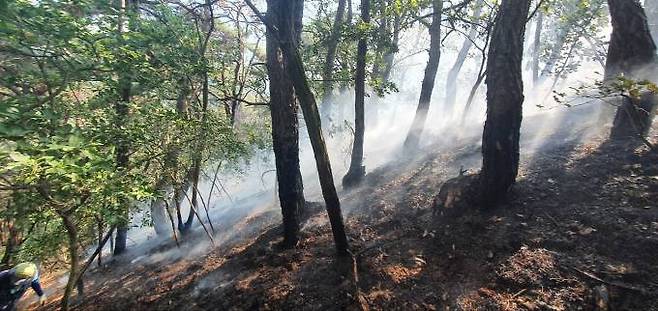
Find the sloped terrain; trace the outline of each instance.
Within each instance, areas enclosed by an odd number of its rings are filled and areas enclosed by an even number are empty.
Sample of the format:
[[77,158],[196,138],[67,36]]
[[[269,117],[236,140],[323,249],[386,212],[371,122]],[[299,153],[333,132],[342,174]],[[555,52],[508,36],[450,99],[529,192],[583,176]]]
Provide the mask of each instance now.
[[[432,216],[432,199],[444,181],[457,175],[460,167],[479,167],[479,147],[475,145],[431,152],[414,160],[405,160],[370,172],[363,188],[341,195],[355,261],[339,261],[335,259],[330,229],[321,208],[313,204],[298,250],[278,250],[278,213],[274,210],[252,216],[225,230],[242,232],[233,239],[203,252],[194,251],[202,242],[186,241],[179,250],[171,243],[153,251],[150,258],[137,260],[125,258],[90,273],[86,297],[75,308],[79,310],[275,310],[336,310],[340,309],[413,310],[594,310],[597,303],[609,303],[612,310],[658,310],[658,155],[633,142],[611,143],[599,136],[581,141],[557,137],[559,143],[537,148],[533,153],[524,155],[518,180],[508,204],[488,213],[472,212],[450,219]],[[186,256],[168,256],[174,250]]]

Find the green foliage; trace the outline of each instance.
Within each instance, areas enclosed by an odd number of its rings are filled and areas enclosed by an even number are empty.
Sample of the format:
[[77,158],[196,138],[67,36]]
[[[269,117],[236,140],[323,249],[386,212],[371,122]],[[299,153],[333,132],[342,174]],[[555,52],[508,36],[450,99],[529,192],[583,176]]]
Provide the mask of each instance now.
[[[573,101],[577,99],[589,99],[577,105],[593,103],[603,103],[615,106],[619,105],[618,101],[613,100],[616,98],[629,98],[631,103],[638,104],[645,94],[658,94],[658,86],[654,83],[648,80],[636,80],[621,75],[610,81],[597,81],[591,85],[585,84],[575,87],[570,88],[570,92],[561,92],[553,91],[553,98],[555,102],[566,107],[570,107],[574,106]],[[543,106],[538,107],[543,109]]]
[[[142,213],[139,202],[146,202],[158,195],[157,182],[164,178],[181,183],[186,178],[195,156],[201,156],[203,165],[220,162],[235,167],[256,148],[268,148],[269,129],[260,117],[245,117],[240,131],[236,130],[225,109],[229,96],[213,96],[209,108],[204,112],[199,98],[203,74],[208,73],[212,94],[230,94],[243,101],[262,100],[265,87],[263,72],[251,67],[237,78],[226,77],[226,66],[246,57],[244,44],[228,44],[232,29],[220,29],[212,36],[207,50],[200,50],[201,34],[196,21],[173,6],[151,3],[142,13],[124,12],[107,6],[106,2],[88,0],[72,2],[50,0],[35,2],[18,0],[4,2],[0,14],[0,112],[0,217],[18,229],[23,240],[13,259],[50,260],[65,256],[66,234],[61,218],[70,217],[75,224],[81,248],[93,244],[98,235],[99,224],[106,228],[125,222],[135,213]],[[121,92],[128,85],[130,92],[126,115],[117,115],[116,105],[122,100]],[[116,153],[120,145],[128,146],[129,164],[118,168]],[[250,46],[253,58],[256,62],[262,53],[257,46]],[[177,110],[177,101],[188,103],[185,111]],[[234,92],[236,88],[249,91]]]
[[560,76],[564,76],[577,70],[583,61],[601,61],[602,56],[597,51],[598,46],[593,48],[592,45],[597,45],[605,40],[600,35],[601,31],[608,23],[605,4],[605,0],[570,0],[568,1],[549,1],[542,6],[545,16],[540,49],[541,53],[541,60],[548,64],[554,64],[550,73]]

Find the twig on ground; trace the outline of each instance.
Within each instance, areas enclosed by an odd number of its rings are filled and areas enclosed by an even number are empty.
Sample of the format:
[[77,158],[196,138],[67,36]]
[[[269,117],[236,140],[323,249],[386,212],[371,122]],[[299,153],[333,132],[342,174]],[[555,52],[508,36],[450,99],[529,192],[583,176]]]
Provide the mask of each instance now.
[[651,294],[653,293],[649,293],[646,289],[642,288],[634,287],[636,286],[628,285],[623,283],[607,281],[589,272],[581,270],[577,268],[573,267],[574,270],[592,279],[602,283],[621,288],[639,292],[646,295],[647,294]]

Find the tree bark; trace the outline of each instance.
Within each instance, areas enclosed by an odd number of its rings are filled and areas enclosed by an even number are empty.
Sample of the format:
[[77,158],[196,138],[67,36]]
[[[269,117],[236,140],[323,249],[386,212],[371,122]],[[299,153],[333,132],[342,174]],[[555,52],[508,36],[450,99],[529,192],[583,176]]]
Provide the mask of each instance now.
[[[303,186],[299,163],[298,105],[293,84],[287,71],[288,60],[283,57],[281,44],[275,34],[268,30],[266,47],[268,75],[269,77],[270,107],[272,123],[272,135],[277,177],[279,199],[283,217],[284,237],[283,246],[290,247],[297,245],[299,228],[299,214],[304,205]],[[295,47],[299,44],[301,31],[296,21],[301,21],[303,1],[299,0],[290,1],[276,0],[268,0],[268,20],[279,29],[283,40],[290,40]]]
[[537,13],[536,28],[535,27],[534,41],[533,45],[534,45],[533,53],[532,66],[533,82],[533,86],[535,86],[539,80],[539,60],[541,52],[541,30],[542,32],[544,14],[542,9],[539,9]]
[[289,72],[298,95],[312,146],[314,153],[322,191],[331,225],[336,248],[339,255],[343,256],[348,255],[348,249],[349,247],[343,222],[339,199],[334,185],[333,176],[325,142],[322,134],[321,123],[315,99],[307,80],[301,58],[297,51],[288,45],[284,52],[287,56],[289,65],[288,72]]
[[484,128],[482,149],[483,157],[483,164],[481,174],[481,187],[483,207],[491,208],[504,199],[515,181],[518,172],[519,156],[519,140],[522,117],[523,91],[522,68],[523,45],[526,21],[531,0],[503,0],[494,26],[487,64],[487,117]]
[[[656,46],[651,35],[644,10],[637,0],[608,0],[608,5],[611,17],[612,29],[604,77],[608,81],[614,80],[618,75],[623,75],[627,78],[641,80],[651,78],[655,75],[656,67]],[[626,138],[634,136],[646,136],[653,120],[655,101],[655,96],[645,96],[640,101],[624,98],[622,104],[617,110],[611,132],[611,138],[615,139]]]
[[409,132],[404,143],[404,149],[411,150],[417,149],[423,132],[428,111],[435,82],[436,74],[438,69],[441,53],[440,49],[441,41],[441,34],[440,27],[441,25],[443,0],[432,0],[433,10],[432,22],[429,28],[430,40],[429,59],[425,69],[424,77],[422,83],[419,101],[414,119]]
[[[478,33],[477,26],[471,24],[470,30],[459,52],[456,60],[448,74],[446,82],[446,97],[445,104],[450,110],[455,105],[457,93],[457,82],[459,74],[461,70],[475,39],[476,39]],[[475,4],[472,20],[475,24],[479,22],[484,0],[478,0]]]
[[336,14],[327,45],[327,56],[326,54],[322,77],[323,81],[322,84],[323,96],[321,106],[323,120],[328,121],[331,119],[330,117],[333,111],[333,104],[331,100],[333,88],[333,74],[334,66],[338,44],[341,36],[340,30],[343,23],[343,17],[345,12],[346,0],[339,0]]
[[[126,72],[118,72],[118,80],[120,100],[115,103],[116,122],[115,122],[117,129],[123,128],[129,113],[129,103],[131,99],[132,85],[132,78],[129,70]],[[122,219],[118,222],[114,251],[114,255],[119,255],[125,252],[126,247],[128,227],[130,219],[129,210],[128,206],[129,202],[121,202],[125,206]],[[128,143],[123,136],[117,137],[116,156],[116,164],[117,170],[127,169],[129,162],[129,147]],[[119,0],[119,5],[118,28],[117,30],[119,37],[124,30],[124,19],[128,10],[135,14],[138,10],[138,0]]]
[[20,248],[20,232],[12,222],[8,220],[8,236],[6,242],[4,253],[1,261],[0,262],[0,269],[10,269],[13,258],[16,248]]
[[78,279],[79,260],[78,253],[78,244],[77,229],[70,215],[64,213],[60,213],[64,226],[67,232],[69,247],[70,265],[68,281],[65,288],[64,295],[61,301],[61,306],[62,310],[68,310],[71,296],[74,288]]
[[[367,47],[367,34],[363,34],[358,43],[357,59],[355,81],[355,128],[350,167],[347,173],[343,178],[343,186],[347,188],[353,187],[359,184],[365,175],[365,168],[363,165],[365,118],[365,109],[364,105],[365,97],[365,74]],[[361,0],[361,18],[364,23],[370,24],[370,0]]]
[[[116,120],[117,128],[122,128],[126,121],[129,111],[128,107],[131,97],[131,83],[128,77],[124,75],[119,80],[121,99],[115,104]],[[125,252],[129,219],[129,214],[128,207],[126,205],[123,218],[118,225],[115,243],[114,255],[118,255]],[[126,169],[129,163],[128,148],[128,143],[126,142],[124,137],[119,137],[117,142],[116,153],[116,166],[118,170],[122,170]],[[129,202],[122,202],[122,204],[127,205]]]
[[[343,256],[349,255],[349,247],[343,221],[339,200],[333,179],[333,175],[325,142],[323,136],[320,117],[315,98],[312,92],[304,69],[303,62],[296,45],[292,40],[280,40],[284,59],[288,65],[286,69],[293,83],[306,123],[310,141],[313,149],[322,191],[338,255]],[[279,29],[261,14],[250,0],[245,0],[246,4],[252,9],[265,24],[272,38],[280,38],[285,35],[276,30]]]

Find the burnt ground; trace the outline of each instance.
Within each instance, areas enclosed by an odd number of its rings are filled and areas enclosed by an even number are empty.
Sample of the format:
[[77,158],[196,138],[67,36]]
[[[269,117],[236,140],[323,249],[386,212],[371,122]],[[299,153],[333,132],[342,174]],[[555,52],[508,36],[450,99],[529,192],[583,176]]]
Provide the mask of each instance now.
[[[581,142],[574,140],[540,148],[531,155],[523,157],[519,177],[508,204],[488,213],[469,212],[459,217],[448,219],[432,216],[431,202],[444,180],[456,176],[460,166],[475,167],[479,164],[479,147],[473,146],[444,152],[436,151],[412,161],[404,161],[370,172],[362,188],[342,195],[348,229],[355,260],[336,260],[326,214],[317,211],[304,225],[298,250],[278,250],[277,212],[272,211],[251,217],[230,230],[250,228],[233,241],[199,254],[155,261],[140,260],[125,268],[120,267],[121,260],[90,273],[86,297],[74,308],[80,310],[336,310],[340,309],[411,310],[594,310],[599,297],[606,296],[612,310],[658,310],[658,155],[635,143],[612,143],[597,137]],[[176,247],[170,243],[153,251],[154,255]],[[181,245],[185,252],[195,246],[193,241]],[[54,303],[45,308],[56,308]]]

